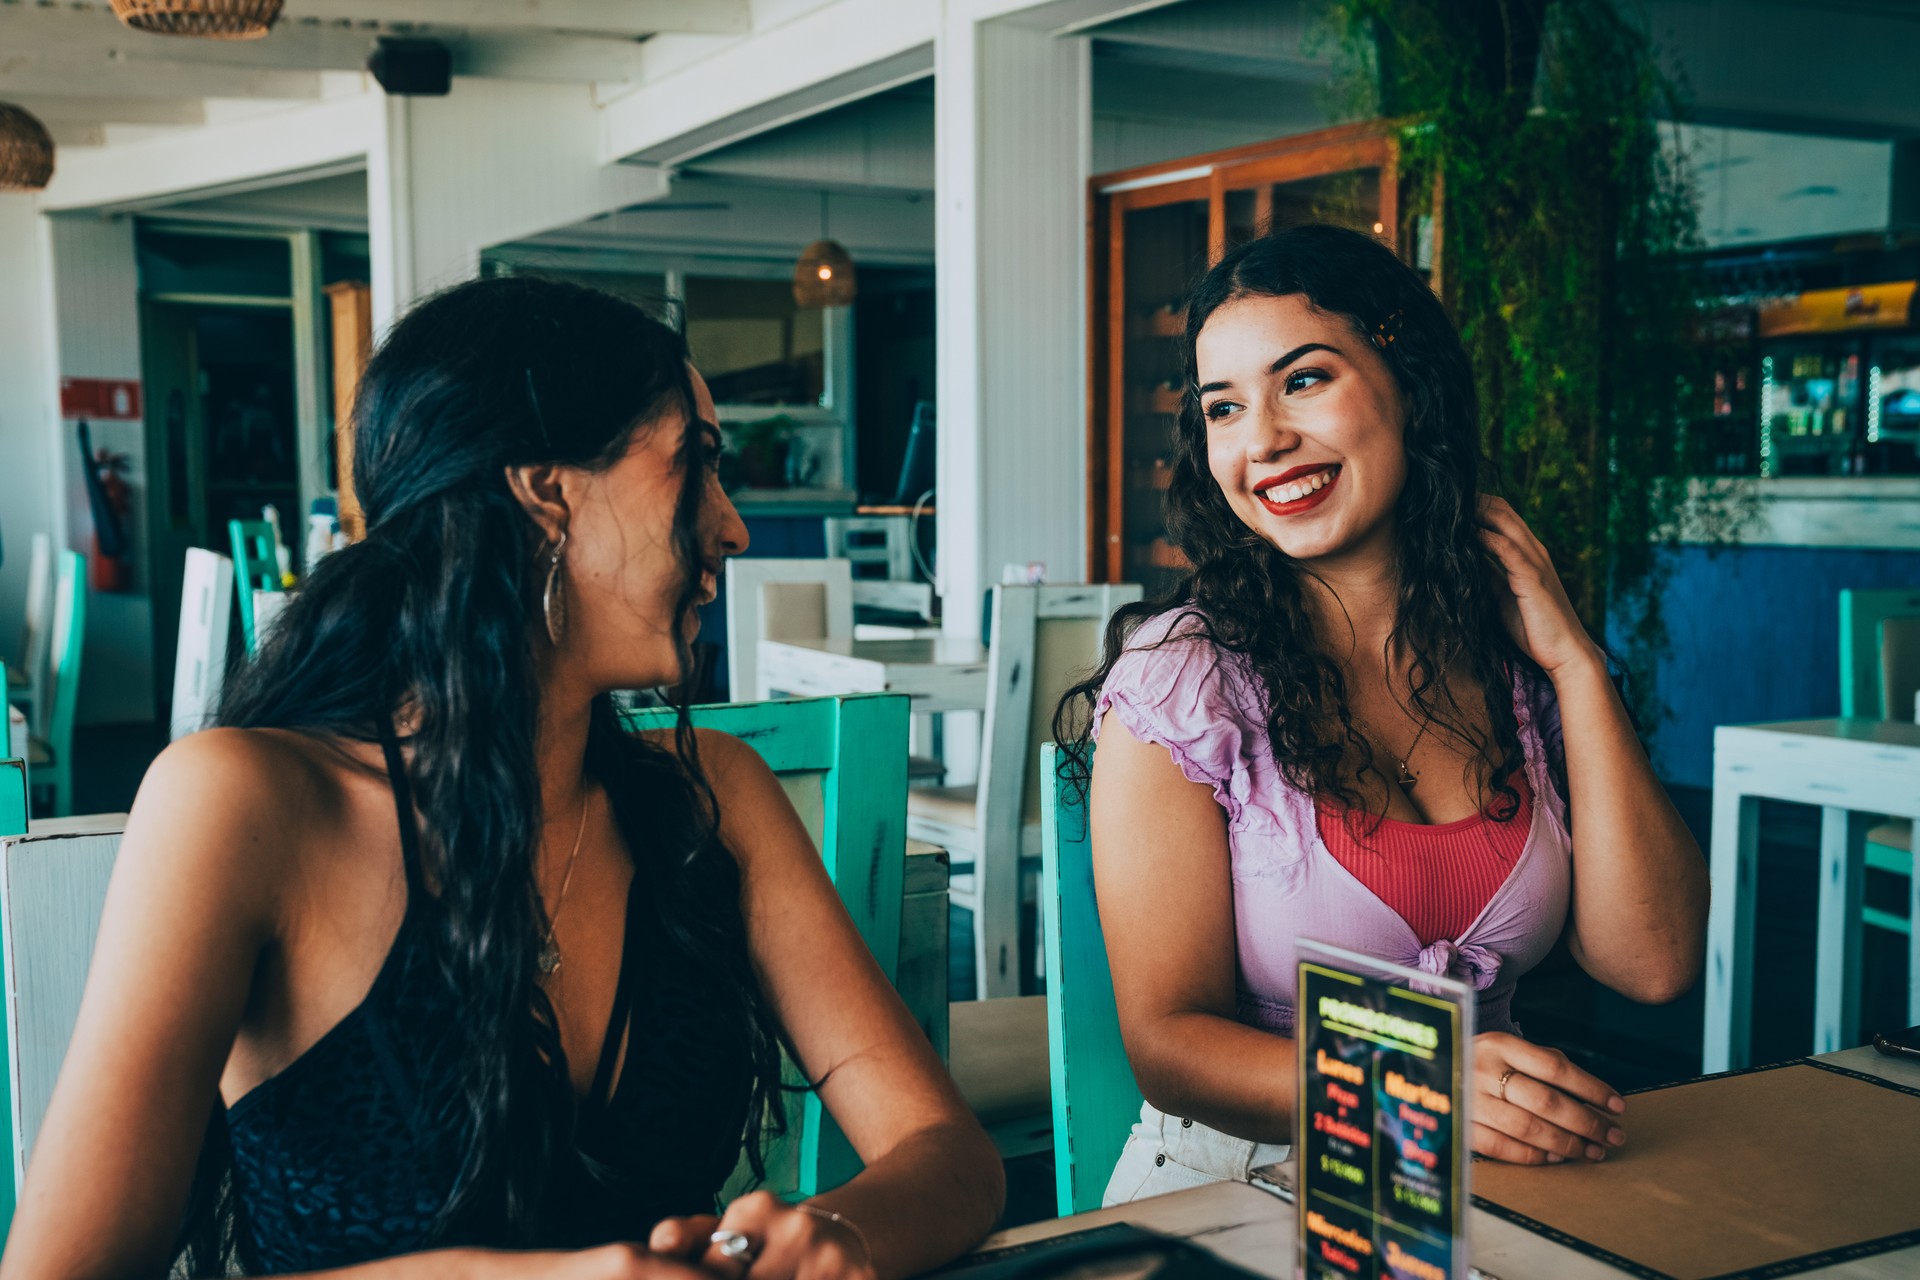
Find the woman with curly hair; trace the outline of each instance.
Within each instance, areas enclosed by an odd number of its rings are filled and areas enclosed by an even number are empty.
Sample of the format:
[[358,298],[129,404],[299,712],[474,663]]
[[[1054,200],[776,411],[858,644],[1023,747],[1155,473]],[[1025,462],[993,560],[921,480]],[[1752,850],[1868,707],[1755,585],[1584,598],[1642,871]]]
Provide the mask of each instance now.
[[[364,540],[323,560],[222,698],[219,726],[170,746],[144,778],[118,855],[79,1019],[37,1143],[0,1275],[94,1277],[254,1273],[456,1278],[862,1280],[917,1274],[952,1257],[989,1230],[1002,1202],[999,1158],[853,927],[783,789],[751,747],[692,727],[682,703],[676,732],[625,732],[609,691],[686,684],[697,612],[747,533],[717,481],[715,407],[679,332],[626,301],[532,278],[471,282],[427,301],[402,320],[370,363],[355,404],[354,476],[368,524]],[[783,1045],[820,1092],[867,1166],[853,1181],[801,1205],[754,1192],[717,1213],[716,1196],[742,1159],[760,1172],[763,1119],[779,1115]]]
[[1099,738],[1089,798],[1096,883],[1126,1048],[1146,1104],[1106,1191],[1110,1204],[1225,1177],[1286,1156],[1293,1129],[1295,940],[1309,937],[1468,981],[1478,995],[1472,1140],[1475,1152],[1513,1162],[1598,1160],[1625,1140],[1623,1099],[1560,1053],[1523,1040],[1509,1013],[1515,981],[1565,936],[1573,956],[1596,979],[1637,1001],[1666,1002],[1687,989],[1701,966],[1708,879],[1697,847],[1654,776],[1599,648],[1582,627],[1544,549],[1505,501],[1482,495],[1474,378],[1458,336],[1430,289],[1381,243],[1353,231],[1310,224],[1240,245],[1207,273],[1189,304],[1184,343],[1187,374],[1167,508],[1169,532],[1194,567],[1166,601],[1130,606],[1114,619],[1102,668],[1062,704],[1062,730],[1083,709],[1082,738]]

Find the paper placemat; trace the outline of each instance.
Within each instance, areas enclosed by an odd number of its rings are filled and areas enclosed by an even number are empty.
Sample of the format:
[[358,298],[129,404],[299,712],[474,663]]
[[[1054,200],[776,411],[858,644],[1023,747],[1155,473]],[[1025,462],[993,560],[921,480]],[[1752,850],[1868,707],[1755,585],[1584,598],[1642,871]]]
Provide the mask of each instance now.
[[1603,1162],[1524,1167],[1481,1160],[1473,1168],[1474,1201],[1483,1208],[1647,1280],[1768,1280],[1920,1243],[1920,1090],[1815,1061],[1799,1061],[1712,1076],[1631,1095],[1623,1122],[1629,1139]]

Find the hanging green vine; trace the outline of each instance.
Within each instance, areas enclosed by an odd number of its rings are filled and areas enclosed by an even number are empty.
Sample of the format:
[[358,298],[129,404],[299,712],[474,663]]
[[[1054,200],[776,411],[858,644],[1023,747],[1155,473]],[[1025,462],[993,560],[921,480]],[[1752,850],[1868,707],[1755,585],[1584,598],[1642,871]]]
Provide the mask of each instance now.
[[1438,223],[1437,285],[1460,330],[1478,377],[1485,447],[1501,487],[1553,553],[1576,607],[1592,632],[1622,642],[1649,725],[1657,719],[1649,673],[1665,642],[1659,607],[1665,562],[1658,547],[1676,535],[1683,520],[1716,531],[1738,518],[1729,499],[1715,490],[1688,496],[1688,428],[1710,383],[1712,353],[1701,339],[1708,298],[1690,256],[1699,246],[1695,200],[1686,170],[1660,136],[1680,104],[1645,34],[1613,0],[1327,0],[1345,56],[1342,83],[1351,112],[1403,121],[1401,161],[1411,213]]

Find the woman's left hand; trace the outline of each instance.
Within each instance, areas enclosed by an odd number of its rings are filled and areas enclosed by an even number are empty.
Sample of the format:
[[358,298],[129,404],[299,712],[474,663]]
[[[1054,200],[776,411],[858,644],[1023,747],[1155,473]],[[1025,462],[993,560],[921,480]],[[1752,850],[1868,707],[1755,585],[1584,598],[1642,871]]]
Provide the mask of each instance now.
[[[704,1215],[665,1219],[655,1226],[648,1245],[656,1253],[692,1261],[711,1274],[729,1280],[874,1280],[875,1272],[865,1239],[849,1222],[819,1211],[786,1203],[770,1193],[760,1190],[733,1201],[720,1218]],[[711,1238],[718,1233],[733,1233],[746,1239],[746,1254],[732,1256]]]
[[1505,499],[1484,495],[1480,500],[1482,537],[1506,573],[1507,598],[1503,602],[1503,616],[1508,630],[1524,652],[1550,675],[1573,662],[1599,659],[1600,651],[1583,626],[1553,565],[1550,554]]

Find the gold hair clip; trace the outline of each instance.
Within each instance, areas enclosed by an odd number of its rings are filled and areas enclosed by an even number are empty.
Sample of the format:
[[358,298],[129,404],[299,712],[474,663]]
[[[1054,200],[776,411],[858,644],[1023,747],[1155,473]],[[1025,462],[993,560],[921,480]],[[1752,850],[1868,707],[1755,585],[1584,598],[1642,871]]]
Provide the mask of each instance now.
[[1400,323],[1404,317],[1404,310],[1396,310],[1378,324],[1370,338],[1375,346],[1383,351],[1396,340]]

